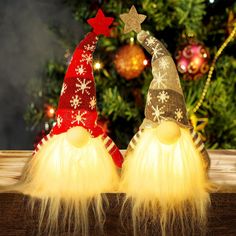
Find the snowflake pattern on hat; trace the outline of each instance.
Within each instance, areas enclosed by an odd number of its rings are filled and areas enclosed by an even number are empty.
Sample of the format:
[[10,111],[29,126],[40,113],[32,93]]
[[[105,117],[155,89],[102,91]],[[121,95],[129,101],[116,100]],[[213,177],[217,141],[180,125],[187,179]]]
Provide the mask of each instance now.
[[156,121],[160,122],[161,119],[164,118],[165,110],[164,111],[165,106],[161,106],[161,107],[157,105],[155,106],[156,107],[152,106],[153,114],[152,112],[153,118],[153,120]]
[[71,115],[72,119],[71,124],[76,124],[78,125],[83,124],[85,127],[86,117],[87,112],[85,111],[83,112],[79,111],[76,113],[72,112],[72,117]]
[[180,122],[183,118],[183,110],[182,112],[181,108],[177,108],[175,111],[175,119]]
[[80,62],[86,62],[86,64],[91,64],[92,62],[92,55],[90,54],[82,54],[82,60],[81,58]]
[[148,90],[147,99],[146,101],[149,106],[151,104],[152,96],[150,92]]
[[163,56],[164,54],[163,50],[162,49],[158,43],[155,47],[154,49],[153,47],[153,60],[154,60],[160,56]]
[[[96,47],[97,37],[95,33],[89,33],[80,43],[76,48],[74,53],[70,64],[68,67],[65,77],[61,92],[61,95],[57,111],[57,123],[52,131],[55,135],[66,131],[70,128],[77,125],[81,125],[89,128],[93,134],[93,127],[97,126],[95,123],[97,119],[96,104],[96,97],[95,84],[93,76],[92,65],[92,54]],[[102,130],[96,129],[96,136],[102,133]]]
[[181,125],[186,127],[190,127],[190,125],[187,116],[186,106],[178,75],[175,64],[172,58],[167,50],[159,40],[154,37],[149,35],[147,32],[141,31],[139,34],[143,41],[140,42],[145,49],[152,55],[152,69],[153,79],[150,84],[149,90],[147,96],[145,111],[145,117],[153,122],[159,123],[163,120],[174,120]]
[[159,92],[158,96],[157,97],[159,102],[163,103],[167,102],[170,97],[168,94],[168,92],[163,90],[164,91]]
[[63,121],[62,117],[59,115],[57,117],[57,124],[59,128],[60,128]]
[[146,41],[146,45],[149,47],[151,47],[156,44],[157,41],[154,37],[150,36]]
[[117,167],[121,168],[123,162],[123,158],[118,148],[112,140],[106,135],[101,127],[97,123],[98,114],[96,108],[96,93],[92,65],[93,53],[96,48],[96,44],[98,39],[97,35],[101,34],[105,35],[109,35],[110,29],[109,27],[113,21],[113,17],[106,17],[103,13],[101,9],[99,9],[96,17],[89,19],[88,22],[93,28],[93,32],[88,33],[82,41],[77,46],[72,56],[65,75],[64,82],[62,86],[61,93],[56,114],[57,119],[55,125],[49,134],[39,142],[34,153],[39,151],[44,143],[55,135],[59,135],[65,133],[71,128],[79,126],[83,127],[91,134],[91,138],[101,138],[105,147],[112,158]]
[[159,61],[160,68],[164,70],[168,69],[170,66],[169,62],[168,61],[165,57],[161,57]]
[[89,106],[92,110],[96,108],[96,100],[95,96],[94,96],[90,98]]
[[70,99],[71,107],[73,107],[75,109],[80,106],[81,102],[82,104],[81,99],[81,98],[78,97],[78,95],[74,95],[76,96],[72,96],[71,101]]
[[129,151],[134,149],[142,132],[144,132],[144,128],[149,128],[156,127],[163,120],[170,120],[175,121],[181,126],[189,129],[196,147],[201,153],[206,163],[208,169],[210,163],[208,154],[201,140],[195,132],[188,119],[185,101],[182,90],[181,85],[176,66],[171,56],[168,51],[161,42],[147,32],[140,30],[137,36],[138,40],[141,44],[152,56],[152,68],[153,80],[151,81],[147,95],[145,110],[145,117],[143,122],[138,131],[131,140],[127,149]]
[[78,65],[75,69],[76,74],[79,75],[84,75],[86,72],[86,70],[84,66],[82,65]]
[[88,94],[89,96],[90,94],[90,88],[92,88],[88,85],[93,81],[86,81],[86,79],[83,79],[83,80],[79,78],[77,78],[78,83],[76,83],[77,90],[74,92],[79,92],[80,90],[83,95],[84,93],[84,92]]
[[156,73],[155,74],[153,78],[153,82],[152,80],[151,85],[150,87],[153,88],[157,87],[158,89],[165,88],[166,88],[166,83],[167,79],[166,77],[167,73],[162,73],[159,71]]
[[65,92],[67,88],[67,86],[65,82],[64,82],[62,86],[61,93],[60,95],[62,96]]

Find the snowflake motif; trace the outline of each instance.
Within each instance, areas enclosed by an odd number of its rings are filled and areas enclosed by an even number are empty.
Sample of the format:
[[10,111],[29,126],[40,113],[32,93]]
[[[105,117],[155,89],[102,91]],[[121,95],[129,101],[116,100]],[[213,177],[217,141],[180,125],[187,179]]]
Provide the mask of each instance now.
[[94,97],[90,98],[89,107],[93,110],[96,106],[96,98],[93,96]]
[[82,65],[79,66],[79,64],[75,69],[76,74],[79,75],[77,74],[82,75],[84,75],[86,72],[86,70],[84,66]]
[[67,88],[66,82],[65,84],[64,82],[61,90],[61,96],[64,94]]
[[87,112],[86,111],[82,113],[80,111],[76,112],[78,113],[72,114],[72,119],[73,119],[71,123],[72,124],[77,123],[79,125],[81,122],[84,126],[85,124],[86,118],[83,116],[85,116]]
[[152,46],[155,42],[156,41],[154,37],[149,37],[148,39],[147,37],[146,44],[148,46]]
[[90,92],[88,90],[92,87],[88,86],[92,81],[88,80],[86,82],[86,79],[83,79],[83,81],[78,78],[77,77],[77,81],[80,83],[76,83],[76,87],[79,88],[74,92],[78,92],[81,91],[83,95],[85,91],[87,94],[88,95],[90,95]]
[[74,95],[76,96],[72,96],[71,101],[70,99],[71,107],[73,107],[75,109],[80,106],[81,102],[82,104],[81,99],[82,98],[78,98],[78,95]]
[[82,54],[82,60],[81,58],[80,62],[84,62],[84,60],[87,64],[91,64],[92,62],[92,55],[90,54]]
[[163,69],[164,70],[169,68],[169,65],[168,60],[164,59],[166,58],[161,58],[159,62],[159,64],[162,70]]
[[165,106],[159,107],[158,108],[158,104],[156,107],[152,106],[153,111],[152,115],[154,116],[154,121],[158,120],[156,121],[160,122],[160,119],[165,117],[161,116],[166,113],[165,112],[164,110],[163,112],[163,110]]
[[150,92],[148,92],[147,97],[147,104],[150,105],[151,103],[152,97]]
[[57,118],[57,124],[58,128],[60,128],[62,123],[63,119],[62,117],[58,115]]
[[166,88],[165,82],[166,80],[165,75],[166,77],[166,73],[164,73],[164,74],[159,71],[159,72],[154,74],[154,78],[153,80],[155,84],[155,86],[156,84],[158,88]]
[[179,108],[177,108],[175,112],[175,118],[177,121],[181,121],[183,118],[183,111]]
[[164,103],[168,101],[169,97],[168,92],[164,91],[158,93],[160,94],[157,96],[159,102]]
[[163,51],[162,53],[162,48],[159,47],[159,45],[158,43],[154,49],[153,47],[153,57],[156,58],[159,56],[164,55]]
[[[84,49],[90,51],[94,51],[95,50],[95,46],[94,45],[86,44],[88,45],[84,45]],[[93,44],[95,44],[94,41]]]

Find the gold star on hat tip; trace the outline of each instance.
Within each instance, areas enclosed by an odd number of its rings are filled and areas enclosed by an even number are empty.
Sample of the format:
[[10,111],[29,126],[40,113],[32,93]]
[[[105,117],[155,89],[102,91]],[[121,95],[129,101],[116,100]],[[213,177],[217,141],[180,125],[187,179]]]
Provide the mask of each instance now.
[[142,30],[141,25],[142,22],[146,19],[146,15],[140,14],[139,15],[134,5],[133,4],[129,11],[129,13],[124,13],[120,15],[121,20],[125,23],[124,29],[124,33],[128,33],[132,31],[136,31],[134,32],[138,33]]

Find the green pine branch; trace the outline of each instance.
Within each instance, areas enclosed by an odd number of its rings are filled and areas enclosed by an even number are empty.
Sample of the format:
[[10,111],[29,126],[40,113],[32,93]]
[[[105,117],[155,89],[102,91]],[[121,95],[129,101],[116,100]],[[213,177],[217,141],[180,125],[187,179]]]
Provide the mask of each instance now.
[[[69,5],[76,20],[84,23],[85,32],[91,31],[91,27],[87,23],[87,19],[95,16],[98,8],[102,8],[106,15],[115,17],[114,30],[112,37],[100,37],[96,51],[93,58],[103,63],[103,68],[99,71],[94,71],[96,86],[99,115],[109,119],[109,134],[120,148],[126,148],[129,141],[137,130],[143,119],[147,91],[152,79],[151,67],[147,67],[139,77],[129,81],[121,77],[117,72],[114,65],[114,57],[118,49],[129,42],[131,37],[136,37],[135,33],[123,34],[123,23],[118,16],[122,13],[128,12],[134,1],[123,1],[115,0],[105,1],[65,0],[65,4]],[[137,0],[135,5],[139,13],[147,15],[147,19],[142,25],[143,29],[148,30],[165,44],[174,57],[176,51],[184,41],[187,42],[186,35],[193,35],[208,47],[212,59],[219,46],[227,36],[227,22],[229,9],[236,13],[236,5],[228,1],[226,9],[220,9],[221,13],[212,11],[208,13],[209,9],[208,2],[203,0],[155,0]],[[207,139],[206,144],[208,148],[236,148],[236,111],[235,107],[236,101],[236,62],[235,53],[236,45],[235,41],[230,43],[217,62],[210,86],[205,99],[197,113],[198,117],[208,118],[209,122],[203,132]],[[44,110],[44,104],[50,104],[56,108],[67,64],[63,61],[57,62],[51,61],[45,64],[45,71],[42,77],[42,86],[32,82],[31,88],[32,94],[32,99],[24,118],[31,124],[31,128],[35,128],[47,120]],[[206,80],[206,74],[199,81],[181,81],[186,100],[188,110],[191,111],[200,97]],[[74,45],[74,42],[69,42],[68,37],[64,38],[64,30],[53,28],[53,31],[65,45]]]

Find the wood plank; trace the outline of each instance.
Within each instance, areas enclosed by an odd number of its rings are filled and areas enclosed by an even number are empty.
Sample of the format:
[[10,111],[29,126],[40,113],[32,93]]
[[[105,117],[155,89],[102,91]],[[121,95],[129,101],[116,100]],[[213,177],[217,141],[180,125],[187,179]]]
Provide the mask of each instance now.
[[[28,198],[20,194],[6,193],[0,195],[0,236],[37,236],[37,229],[38,225],[37,220],[37,208],[33,215],[28,208]],[[209,219],[207,232],[207,236],[236,236],[236,193],[217,193],[215,194],[211,194],[212,203],[209,212]],[[130,224],[130,218],[125,224],[127,228],[123,228],[120,223],[119,217],[122,201],[123,194],[108,194],[108,198],[110,203],[110,208],[106,212],[106,222],[104,228],[106,234],[101,234],[95,226],[94,228],[94,221],[92,215],[90,217],[91,220],[89,236],[107,235],[108,236],[126,236],[132,235],[132,228]],[[64,236],[69,235],[62,231],[59,235]],[[40,236],[49,236],[45,234]]]
[[[219,184],[219,193],[215,193],[211,194],[212,204],[209,213],[209,219],[207,236],[236,236],[236,150],[210,150],[209,152],[211,160],[211,167],[209,171],[209,176],[213,182]],[[37,209],[33,216],[28,208],[28,197],[19,194],[5,193],[0,195],[0,236],[30,236],[37,235]],[[32,151],[11,151],[5,150],[0,152],[0,173],[0,185],[8,184],[12,184],[18,181],[25,163],[32,157]],[[110,208],[106,212],[107,220],[105,224],[105,234],[111,236],[117,236],[132,235],[132,228],[130,224],[130,218],[126,223],[126,229],[122,228],[119,218],[119,215],[122,202],[122,194],[108,194],[110,204]],[[96,236],[100,235],[98,229],[94,227],[94,221],[91,214],[90,236],[96,235]],[[66,233],[61,231],[60,236],[64,236],[69,235]],[[123,149],[121,153],[125,153]],[[44,236],[49,236],[45,234]]]
[[[209,176],[211,181],[216,184],[225,186],[228,185],[230,186],[235,185],[236,187],[236,150],[208,150],[210,157],[211,161],[211,165],[209,171]],[[12,150],[0,150],[0,185],[6,185],[16,183],[21,175],[23,168],[25,164],[32,156],[32,151],[28,150],[24,151]],[[124,154],[125,150],[121,150],[122,154]]]

